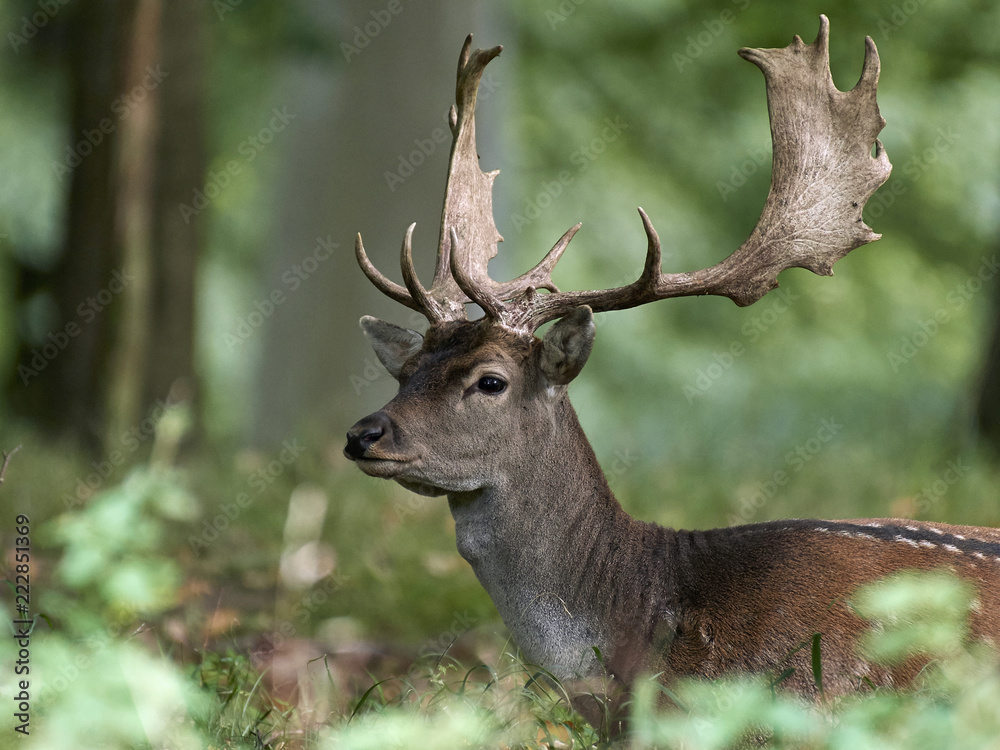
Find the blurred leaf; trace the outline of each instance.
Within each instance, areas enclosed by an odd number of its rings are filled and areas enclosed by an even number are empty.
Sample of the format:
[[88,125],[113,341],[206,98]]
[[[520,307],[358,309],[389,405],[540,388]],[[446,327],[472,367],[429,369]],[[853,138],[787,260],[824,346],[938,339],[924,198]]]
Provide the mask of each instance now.
[[852,598],[852,605],[859,615],[872,622],[873,627],[863,637],[860,648],[867,658],[888,663],[896,663],[913,654],[940,656],[958,653],[968,632],[967,620],[974,594],[972,586],[946,570],[928,571],[904,571],[862,588]]

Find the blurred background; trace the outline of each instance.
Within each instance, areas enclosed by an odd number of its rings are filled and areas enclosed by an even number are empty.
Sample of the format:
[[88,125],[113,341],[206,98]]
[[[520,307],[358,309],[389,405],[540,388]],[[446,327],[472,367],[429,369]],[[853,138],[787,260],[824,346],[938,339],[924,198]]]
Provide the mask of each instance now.
[[[391,398],[395,386],[369,350],[356,322],[365,313],[419,329],[425,322],[375,292],[355,265],[352,246],[359,231],[376,266],[398,280],[398,250],[406,227],[414,221],[418,272],[430,278],[451,139],[444,140],[459,49],[470,30],[478,47],[505,45],[484,78],[477,116],[483,170],[501,168],[493,204],[504,243],[491,271],[506,279],[532,266],[570,225],[585,222],[554,277],[563,290],[618,286],[637,277],[646,248],[636,206],[646,209],[663,239],[666,271],[706,268],[736,249],[755,225],[769,186],[770,144],[763,79],[735,50],[814,40],[821,12],[829,15],[833,81],[845,91],[860,77],[866,34],[875,39],[882,61],[879,101],[893,174],[867,205],[865,219],[884,239],[851,253],[828,279],[795,269],[781,275],[781,288],[747,309],[720,298],[679,299],[601,317],[592,359],[570,394],[616,494],[632,515],[676,527],[710,527],[785,517],[901,516],[1000,527],[1000,4],[749,0],[607,2],[592,0],[529,2],[180,0],[2,0],[0,9],[0,441],[5,450],[18,445],[0,489],[5,555],[14,514],[32,516],[38,589],[75,596],[105,619],[123,611],[150,623],[184,655],[222,642],[269,657],[300,642],[305,655],[358,653],[358,670],[371,669],[372,654],[413,654],[463,633],[501,644],[505,635],[490,602],[456,552],[446,504],[360,475],[341,455],[346,428]],[[136,472],[168,470],[166,485],[135,484]],[[129,571],[111,592],[103,588],[111,571]],[[57,622],[67,599],[46,604]]]

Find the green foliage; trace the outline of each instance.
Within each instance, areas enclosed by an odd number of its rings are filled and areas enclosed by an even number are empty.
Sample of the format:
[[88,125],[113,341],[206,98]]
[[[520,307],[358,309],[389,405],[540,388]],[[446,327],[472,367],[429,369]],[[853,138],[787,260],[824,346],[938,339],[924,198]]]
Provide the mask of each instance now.
[[462,702],[456,704],[447,711],[424,714],[401,710],[389,711],[379,714],[377,720],[363,717],[340,730],[328,733],[322,746],[344,748],[348,750],[378,750],[395,747],[412,747],[416,744],[429,750],[449,750],[456,747],[491,747],[496,739],[488,716],[476,712],[470,704]]
[[943,570],[930,573],[904,571],[858,592],[852,600],[858,614],[878,626],[861,644],[861,651],[866,657],[882,663],[898,663],[911,654],[925,654],[933,657],[952,655],[960,649],[966,634],[967,616],[973,596],[973,585],[957,580],[948,572]]
[[[109,631],[93,631],[74,637],[62,632],[50,632],[39,622],[32,637],[30,694],[32,698],[29,736],[20,739],[23,747],[43,749],[60,747],[87,748],[138,748],[167,745],[180,748],[205,748],[204,738],[194,727],[194,719],[203,715],[208,706],[205,696],[169,658],[149,652],[147,648]],[[2,729],[6,737],[13,737],[12,717],[6,711]],[[8,679],[12,672],[4,669],[4,695],[13,695]],[[5,639],[4,652],[10,651]]]
[[[434,655],[430,663],[415,663],[406,677],[374,684],[361,698],[344,722],[336,722],[324,732],[321,747],[373,748],[378,747],[545,747],[545,742],[560,742],[573,747],[593,747],[599,736],[569,706],[569,695],[550,674],[530,667],[506,652],[495,666],[464,667],[445,654]],[[399,688],[388,695],[385,687]]]
[[[966,618],[971,602],[967,588],[952,576],[937,572],[922,574],[912,572],[871,585],[858,593],[856,607],[875,624],[870,640],[872,650],[891,656],[933,657],[912,690],[900,692],[883,689],[830,699],[814,707],[783,694],[769,678],[688,679],[663,687],[654,676],[639,683],[632,700],[630,728],[625,736],[601,738],[567,708],[566,688],[506,656],[503,667],[481,667],[468,671],[440,655],[428,673],[412,669],[409,676],[373,684],[353,709],[325,729],[316,747],[544,747],[555,740],[570,748],[622,747],[709,750],[747,746],[829,749],[852,748],[992,748],[1000,729],[995,707],[1000,699],[1000,664],[997,654],[967,640]],[[485,682],[473,680],[477,672],[490,677]],[[916,627],[893,627],[899,623],[916,623]]]
[[635,745],[639,747],[673,747],[706,750],[732,747],[745,737],[770,737],[780,741],[807,737],[815,722],[808,710],[783,698],[776,698],[767,680],[724,679],[716,681],[687,681],[670,690],[670,695],[680,708],[663,712],[656,711],[657,700],[663,690],[653,679],[641,683],[636,690],[633,705],[633,726]]
[[164,521],[191,520],[197,511],[195,500],[169,475],[163,472],[140,469],[130,474],[122,484],[103,493],[82,512],[57,519],[55,533],[65,550],[57,573],[70,588],[93,595],[95,600],[84,605],[104,604],[110,612],[133,610],[151,613],[159,612],[174,604],[174,595],[180,579],[180,571],[175,561],[163,558]]
[[[31,721],[24,747],[126,748],[167,745],[180,748],[204,748],[204,738],[194,726],[210,706],[208,697],[168,655],[156,653],[143,643],[144,621],[175,603],[180,574],[166,541],[168,525],[190,517],[196,506],[176,476],[161,466],[136,469],[123,483],[98,494],[86,508],[54,519],[40,531],[63,550],[57,572],[60,586],[42,585],[41,576],[33,576],[32,610],[36,619],[30,636],[29,683]],[[17,648],[9,637],[1,645],[3,692],[12,696],[17,682],[12,665]],[[3,730],[12,737],[11,715],[7,711]],[[32,545],[36,568],[43,547]],[[160,436],[157,443],[162,447],[168,438]]]
[[[504,653],[492,665],[464,666],[448,653],[451,636],[397,677],[372,681],[369,690],[345,703],[333,675],[313,685],[326,712],[308,716],[267,692],[266,675],[238,648],[204,652],[195,667],[185,667],[163,652],[166,641],[147,625],[177,600],[176,547],[197,506],[185,488],[186,476],[159,465],[137,469],[79,509],[50,523],[48,534],[61,551],[57,581],[43,591],[31,644],[32,731],[24,747],[139,748],[164,746],[257,748],[480,747],[540,748],[560,745],[572,748],[639,747],[676,748],[727,748],[752,739],[766,747],[855,748],[989,748],[1000,733],[1000,671],[996,653],[968,640],[967,615],[974,602],[967,587],[945,573],[904,573],[858,592],[851,604],[875,626],[863,646],[876,660],[931,659],[912,691],[878,690],[828,698],[818,706],[805,705],[783,694],[770,679],[685,680],[664,687],[653,678],[640,683],[630,704],[631,723],[627,737],[604,738],[568,707],[572,688]],[[822,683],[822,637],[812,640],[814,679]],[[12,638],[0,642],[0,661],[9,666],[14,656]],[[2,693],[14,694],[13,670],[4,666]],[[152,454],[169,455],[160,438]],[[12,731],[9,716],[2,731]]]

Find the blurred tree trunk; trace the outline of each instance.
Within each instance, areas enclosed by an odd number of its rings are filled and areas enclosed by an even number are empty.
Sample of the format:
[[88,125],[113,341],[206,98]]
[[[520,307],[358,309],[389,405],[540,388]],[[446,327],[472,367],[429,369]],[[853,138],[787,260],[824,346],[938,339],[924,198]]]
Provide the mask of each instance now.
[[118,448],[123,435],[171,395],[191,401],[196,395],[194,357],[194,304],[196,263],[201,249],[198,216],[184,216],[179,208],[203,182],[206,162],[204,140],[203,87],[206,14],[212,10],[197,0],[101,0],[66,9],[68,48],[65,62],[70,73],[72,105],[69,145],[57,168],[71,180],[68,198],[65,247],[48,283],[58,316],[45,341],[23,343],[21,360],[38,371],[12,394],[20,410],[57,434],[70,436],[95,451]]
[[169,395],[197,404],[198,388],[195,360],[196,271],[202,248],[201,224],[197,216],[183,215],[179,207],[191,201],[192,191],[203,186],[208,162],[205,134],[205,84],[208,13],[212,12],[210,5],[202,0],[165,0],[162,35],[162,68],[170,75],[161,92],[159,143],[155,156],[158,167],[153,192],[151,317],[142,404],[146,410]]
[[[303,13],[314,19],[334,45],[334,59],[302,58],[292,61],[279,79],[280,101],[298,120],[289,132],[277,188],[277,250],[269,261],[258,300],[279,289],[288,299],[264,324],[264,354],[256,389],[253,439],[259,446],[273,445],[294,435],[331,439],[336,445],[353,422],[383,404],[395,386],[376,361],[356,324],[362,314],[373,314],[413,327],[422,328],[424,320],[376,293],[356,265],[353,249],[355,234],[362,232],[369,255],[384,272],[398,279],[399,250],[406,227],[415,220],[414,253],[422,279],[431,278],[450,146],[445,116],[454,99],[455,72],[462,41],[474,29],[481,47],[499,43],[494,26],[471,6],[434,0],[418,4],[393,5],[399,12],[390,12],[385,2],[362,0],[338,3],[335,14],[324,0],[301,0]],[[336,245],[316,271],[293,288],[283,282],[322,243]],[[489,139],[499,127],[481,127],[481,138]],[[443,142],[434,142],[432,135],[438,128],[448,135]]]
[[204,129],[204,75],[206,64],[206,9],[200,0],[143,0],[135,27],[129,86],[130,113],[123,126],[121,213],[126,239],[126,260],[133,280],[127,293],[119,343],[115,353],[108,419],[109,441],[126,431],[169,399],[195,402],[198,391],[194,366],[196,266],[202,248],[198,215],[181,213],[180,205],[190,203],[192,192],[202,185],[207,163]]
[[71,104],[69,137],[66,152],[59,154],[60,179],[70,176],[65,243],[60,261],[53,270],[49,285],[55,302],[57,327],[42,341],[30,342],[29,354],[21,358],[37,374],[27,379],[22,392],[13,394],[19,407],[55,431],[73,435],[94,448],[103,440],[107,390],[109,354],[114,344],[119,307],[114,304],[113,289],[122,283],[113,275],[122,271],[123,243],[116,220],[119,183],[118,157],[120,137],[110,107],[122,91],[126,76],[130,35],[137,3],[117,0],[96,0],[67,14],[69,47],[67,51]]
[[149,70],[155,70],[160,57],[160,38],[163,15],[160,0],[143,0],[139,5],[132,34],[125,91],[131,92],[121,110],[120,171],[121,179],[117,198],[119,219],[124,243],[124,266],[128,273],[129,283],[122,293],[122,311],[116,344],[111,358],[105,433],[107,445],[115,443],[112,436],[118,435],[137,419],[149,333],[150,260],[152,240],[152,190],[156,169],[155,151],[158,131],[160,105],[158,87],[152,80],[144,87],[143,80]]

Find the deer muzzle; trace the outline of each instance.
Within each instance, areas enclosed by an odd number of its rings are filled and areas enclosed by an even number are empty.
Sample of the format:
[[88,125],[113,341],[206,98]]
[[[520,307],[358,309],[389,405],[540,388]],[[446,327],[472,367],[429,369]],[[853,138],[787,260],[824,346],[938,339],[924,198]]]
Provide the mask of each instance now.
[[344,451],[345,456],[352,461],[375,458],[384,458],[384,456],[373,455],[377,448],[379,442],[383,440],[383,445],[391,441],[392,425],[390,418],[384,411],[378,411],[358,421],[347,433],[347,441]]

